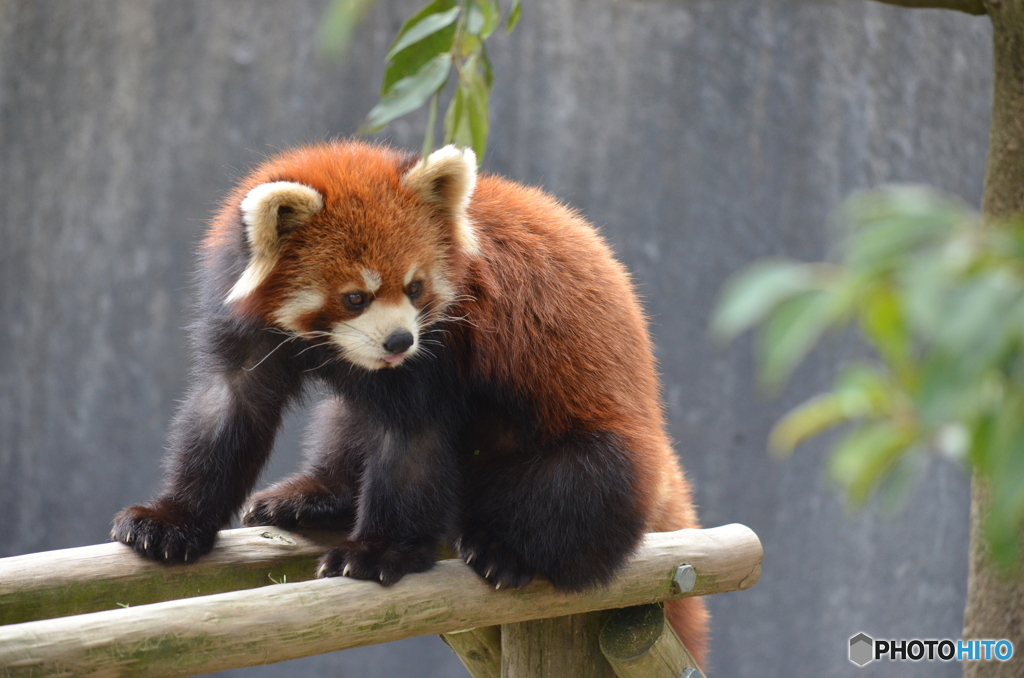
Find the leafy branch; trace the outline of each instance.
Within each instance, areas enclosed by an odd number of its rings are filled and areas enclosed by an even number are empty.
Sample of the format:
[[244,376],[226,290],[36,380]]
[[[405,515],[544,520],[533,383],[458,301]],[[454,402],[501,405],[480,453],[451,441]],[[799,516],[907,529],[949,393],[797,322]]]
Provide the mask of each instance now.
[[[423,146],[424,157],[433,149],[439,101],[450,81],[454,80],[453,91],[443,120],[443,142],[473,148],[478,159],[483,160],[488,138],[488,102],[493,83],[493,72],[485,43],[505,18],[505,33],[513,31],[521,12],[520,0],[513,0],[504,17],[497,0],[433,0],[403,24],[387,53],[380,100],[369,113],[360,134],[377,133],[394,120],[428,104],[429,114]],[[365,13],[372,0],[336,0],[327,8],[320,42],[327,53],[343,53],[356,24]]]
[[1020,529],[1024,526],[1024,223],[985,225],[965,206],[921,187],[890,187],[853,196],[842,206],[839,216],[848,233],[837,264],[772,261],[753,265],[728,284],[712,323],[713,332],[728,339],[757,326],[756,348],[762,385],[777,389],[826,332],[854,325],[874,350],[878,359],[842,368],[831,390],[813,397],[783,417],[772,430],[768,446],[776,455],[789,456],[800,443],[842,424],[848,430],[833,447],[830,468],[832,478],[845,488],[850,503],[861,505],[876,487],[900,488],[927,450],[935,450],[966,462],[992,484],[992,506],[985,529],[995,556],[1006,565],[1018,558]]

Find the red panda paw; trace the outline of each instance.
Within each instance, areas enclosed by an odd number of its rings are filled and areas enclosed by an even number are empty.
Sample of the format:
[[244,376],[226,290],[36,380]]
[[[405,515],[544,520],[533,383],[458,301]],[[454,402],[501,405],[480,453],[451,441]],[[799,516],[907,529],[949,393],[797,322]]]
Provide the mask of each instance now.
[[154,560],[169,563],[190,563],[211,550],[216,539],[217,529],[202,526],[167,500],[157,500],[150,504],[125,508],[114,518],[111,539],[130,546],[139,554]]
[[347,531],[351,529],[355,519],[354,506],[323,488],[289,479],[253,495],[241,516],[241,522],[247,526],[266,526],[271,525],[287,529],[302,527],[342,530]]
[[502,542],[488,538],[484,533],[467,534],[456,542],[456,548],[461,558],[479,575],[485,579],[497,589],[510,588],[518,589],[528,585],[534,577],[535,571],[530,567],[513,551]]
[[436,552],[434,545],[423,545],[411,548],[403,547],[393,543],[351,541],[342,546],[328,551],[322,558],[316,574],[319,578],[345,576],[357,579],[376,581],[385,586],[390,586],[398,582],[404,575],[428,570],[434,565]]

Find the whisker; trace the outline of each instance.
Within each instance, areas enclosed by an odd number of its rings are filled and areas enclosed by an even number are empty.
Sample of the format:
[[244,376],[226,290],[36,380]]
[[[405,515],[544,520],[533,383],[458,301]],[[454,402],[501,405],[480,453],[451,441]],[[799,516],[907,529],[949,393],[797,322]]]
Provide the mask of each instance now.
[[354,326],[350,325],[344,325],[343,328],[345,332],[352,332],[357,333],[363,336],[371,345],[375,345],[375,341],[373,337],[368,333],[366,331]]
[[293,336],[289,336],[282,341],[266,354],[263,358],[250,368],[243,367],[243,370],[250,372],[254,370],[271,356],[275,352],[282,346],[287,343],[291,341],[296,337]]
[[321,346],[321,344],[311,344],[311,345],[303,349],[297,353],[295,357],[301,356],[302,355],[306,352],[315,348],[317,348]]
[[332,356],[318,366],[304,370],[304,373],[310,372],[318,370],[323,367],[332,362],[339,360],[339,357]]
[[426,358],[436,359],[437,356],[429,349],[421,346],[419,350],[408,359],[410,361],[414,361],[421,358],[421,357]]
[[479,325],[469,319],[468,315],[454,316],[442,313],[437,316],[436,322],[442,322],[440,321],[450,322],[454,324],[457,323],[462,322],[478,329],[481,329]]

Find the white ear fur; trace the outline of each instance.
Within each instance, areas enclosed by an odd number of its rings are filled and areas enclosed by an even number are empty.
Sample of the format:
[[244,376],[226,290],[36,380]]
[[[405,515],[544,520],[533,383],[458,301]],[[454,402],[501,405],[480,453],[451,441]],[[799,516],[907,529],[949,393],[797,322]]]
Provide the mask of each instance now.
[[[323,209],[323,198],[314,188],[295,182],[279,181],[259,185],[251,190],[241,202],[240,207],[251,254],[249,264],[226,298],[226,304],[249,295],[268,276],[277,260],[283,238],[292,230]],[[290,209],[287,215],[281,214],[281,207]]]
[[479,243],[475,230],[466,213],[476,182],[476,158],[472,149],[460,149],[453,145],[448,145],[435,151],[412,168],[403,178],[403,184],[427,201],[441,208],[453,220],[456,240],[466,254],[473,256],[479,253]]

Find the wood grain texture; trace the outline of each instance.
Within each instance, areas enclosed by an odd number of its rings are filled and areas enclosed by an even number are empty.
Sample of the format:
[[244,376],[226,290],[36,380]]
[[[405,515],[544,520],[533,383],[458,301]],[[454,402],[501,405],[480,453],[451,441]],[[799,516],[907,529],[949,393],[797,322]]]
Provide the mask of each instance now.
[[415,636],[639,605],[674,598],[672,576],[679,564],[690,563],[698,572],[697,584],[687,595],[703,595],[748,588],[759,578],[762,549],[757,536],[747,527],[735,524],[709,529],[650,534],[629,564],[609,586],[574,595],[559,593],[541,578],[519,591],[495,591],[461,562],[447,559],[425,574],[409,576],[390,588],[345,578],[312,580],[69,617],[16,624],[0,628],[0,663],[8,677],[25,676],[188,676],[217,670],[268,663]]
[[473,678],[501,678],[501,626],[489,626],[444,634],[439,637],[454,651]]
[[195,564],[168,566],[138,557],[130,548],[118,543],[112,543],[32,554],[0,559],[0,625],[79,614],[277,584],[313,579],[318,559],[331,541],[329,536],[313,533],[299,534],[272,527],[258,527],[222,531],[212,552]]
[[977,16],[986,14],[986,8],[982,0],[878,0],[879,2],[908,8],[921,9],[946,9],[960,11],[968,14]]
[[600,633],[599,640],[601,651],[619,678],[679,678],[687,668],[697,669],[699,678],[704,678],[704,673],[666,620],[660,605],[653,604],[618,610],[610,614]]
[[598,641],[599,633],[609,613],[604,610],[590,613],[506,624],[501,626],[502,637],[501,678],[615,678],[615,673],[602,653]]

